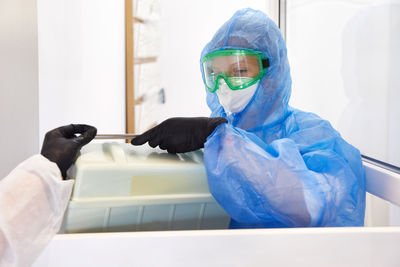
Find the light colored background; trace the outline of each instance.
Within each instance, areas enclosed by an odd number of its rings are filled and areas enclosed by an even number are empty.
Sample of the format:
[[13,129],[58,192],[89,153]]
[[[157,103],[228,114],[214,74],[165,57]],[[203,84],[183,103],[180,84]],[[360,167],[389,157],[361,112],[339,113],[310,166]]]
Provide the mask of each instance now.
[[38,36],[39,58],[39,140],[40,144],[47,131],[61,125],[73,123],[86,123],[96,126],[101,133],[125,133],[125,37],[124,0],[109,0],[38,0]]
[[289,0],[287,11],[287,44],[293,82],[292,105],[306,111],[311,111],[330,121],[346,140],[358,148],[364,154],[395,165],[400,166],[400,69],[398,65],[400,61],[400,0],[385,1],[359,0],[355,1]]
[[[56,0],[18,1],[1,0],[0,5],[0,78],[0,122],[2,126],[1,144],[0,177],[4,176],[18,164],[29,156],[39,152],[45,133],[53,128],[70,123],[87,123],[97,127],[99,133],[125,133],[125,49],[124,0]],[[162,42],[161,46],[162,84],[166,89],[167,104],[160,110],[160,121],[171,116],[208,116],[209,110],[205,103],[205,96],[198,63],[201,50],[221,24],[230,17],[237,9],[248,6],[266,11],[267,8],[276,7],[275,1],[251,0],[247,2],[237,0],[209,1],[172,1],[162,1]]]
[[[291,105],[300,109],[313,112],[330,121],[346,140],[360,150],[363,154],[400,167],[400,69],[397,64],[400,60],[400,0],[384,1],[360,0],[354,1],[288,0],[287,13],[287,45],[293,83]],[[367,194],[367,208],[366,216],[367,224],[372,220],[374,225],[400,225],[400,207],[396,206]]]
[[[0,148],[0,177],[4,177],[20,162],[39,151],[44,134],[50,129],[69,123],[88,123],[96,126],[100,133],[121,133],[125,131],[125,75],[124,0],[40,0],[34,1],[0,0]],[[398,65],[400,61],[400,27],[399,1],[385,1],[359,0],[355,1],[289,0],[287,18],[288,55],[292,68],[293,86],[292,105],[301,109],[314,112],[331,121],[347,140],[366,154],[400,166],[400,123],[400,75]],[[252,0],[247,3],[238,0],[200,1],[169,0],[162,2],[161,22],[162,26],[161,60],[161,84],[166,90],[167,103],[160,109],[160,120],[174,116],[206,116],[210,113],[205,102],[205,94],[199,71],[199,54],[216,30],[238,9],[247,6],[266,11],[276,20],[277,16],[277,0]],[[377,224],[398,224],[400,211],[398,207],[367,198],[379,213]]]
[[[212,0],[196,1],[171,0],[167,1],[161,1],[162,22],[161,24],[163,36],[161,51],[161,81],[162,85],[166,90],[166,102],[161,113],[161,120],[171,117],[178,116],[209,116],[210,111],[206,103],[206,94],[200,71],[200,55],[203,48],[211,39],[217,30],[239,9],[247,7],[251,7],[269,13],[275,11],[274,1],[254,0],[241,1],[239,0],[222,0],[216,1]],[[273,17],[277,18],[277,14],[274,12]]]
[[[0,175],[3,176],[28,156],[38,152],[45,132],[55,127],[70,123],[88,123],[96,126],[100,133],[121,133],[125,131],[125,103],[124,0],[90,0],[56,0],[18,1],[1,0],[0,5],[0,88],[0,122],[2,126],[1,143]],[[347,140],[366,154],[400,166],[400,123],[400,106],[399,51],[399,0],[385,1],[360,0],[354,1],[288,0],[288,52],[292,70],[293,84],[292,105],[301,109],[314,112],[331,121]],[[160,121],[173,116],[205,116],[209,114],[199,68],[199,56],[202,49],[216,31],[237,9],[248,6],[265,11],[277,19],[277,0],[227,1],[195,1],[171,0],[161,2],[161,17],[162,37],[160,58],[161,66],[161,84],[166,90],[166,104],[160,108]]]
[[1,131],[0,136],[0,179],[6,175],[13,168],[23,160],[38,151],[38,69],[37,24],[36,1],[12,0],[0,0],[0,127]]

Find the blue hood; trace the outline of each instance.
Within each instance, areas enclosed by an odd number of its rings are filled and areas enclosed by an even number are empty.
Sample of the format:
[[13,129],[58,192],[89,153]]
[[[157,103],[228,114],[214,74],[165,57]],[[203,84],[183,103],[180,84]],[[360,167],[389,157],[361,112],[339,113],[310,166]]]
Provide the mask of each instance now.
[[290,69],[287,57],[287,52],[285,43],[281,33],[277,26],[267,15],[260,11],[247,8],[238,11],[218,30],[210,42],[206,45],[201,54],[201,58],[211,52],[218,50],[237,48],[243,49],[249,49],[262,52],[265,56],[269,58],[270,64],[266,74],[261,80],[255,94],[252,99],[243,111],[235,114],[228,118],[215,93],[211,93],[207,91],[207,103],[212,112],[211,117],[226,117],[232,125],[247,130],[251,130],[263,126],[271,126],[287,117],[289,108],[288,103],[291,92],[291,84]]

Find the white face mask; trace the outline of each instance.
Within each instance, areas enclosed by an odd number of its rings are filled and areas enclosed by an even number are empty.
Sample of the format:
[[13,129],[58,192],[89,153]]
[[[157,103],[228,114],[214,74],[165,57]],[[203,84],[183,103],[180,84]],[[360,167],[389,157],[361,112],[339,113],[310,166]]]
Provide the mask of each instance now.
[[258,86],[259,82],[258,82],[253,85],[241,90],[231,90],[223,79],[221,78],[219,88],[216,92],[220,103],[224,107],[225,112],[230,113],[237,113],[243,110],[247,105],[253,96]]

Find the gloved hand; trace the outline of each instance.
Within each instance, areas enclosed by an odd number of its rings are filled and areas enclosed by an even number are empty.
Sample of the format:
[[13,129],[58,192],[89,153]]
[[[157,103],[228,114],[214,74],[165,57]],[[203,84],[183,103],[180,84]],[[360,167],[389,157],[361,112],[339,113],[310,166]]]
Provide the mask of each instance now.
[[225,118],[219,117],[214,118],[200,117],[194,118],[171,118],[166,120],[157,126],[131,140],[131,145],[141,145],[148,142],[150,146],[154,148],[158,145],[162,149],[166,150],[170,153],[181,153],[193,151],[204,147],[207,138],[214,130],[218,125],[227,121]]
[[[97,130],[96,128],[88,125],[78,124],[70,124],[72,125],[63,126],[52,130],[46,133],[44,141],[42,146],[41,153],[44,157],[57,164],[61,172],[64,179],[66,179],[66,173],[68,169],[76,159],[80,150],[83,146],[87,144],[96,136]],[[76,136],[75,134],[81,134],[80,136]]]

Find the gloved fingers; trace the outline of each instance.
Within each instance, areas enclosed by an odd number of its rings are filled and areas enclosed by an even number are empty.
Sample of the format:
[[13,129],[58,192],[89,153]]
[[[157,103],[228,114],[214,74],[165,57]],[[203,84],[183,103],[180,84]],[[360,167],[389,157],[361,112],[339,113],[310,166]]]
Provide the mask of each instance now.
[[165,150],[166,150],[168,146],[164,143],[163,142],[159,144],[160,149]]
[[131,144],[134,145],[142,145],[149,141],[153,139],[154,134],[155,130],[154,129],[156,128],[153,128],[131,140]]
[[63,137],[68,138],[75,137],[75,134],[82,134],[89,130],[90,129],[95,127],[83,124],[69,124],[71,125],[62,126],[55,129],[49,132],[60,132]]
[[161,142],[161,139],[156,136],[155,138],[150,140],[149,142],[148,140],[149,145],[153,148],[157,147]]
[[176,154],[177,152],[176,148],[172,147],[168,147],[170,148],[167,148],[167,152],[172,154]]
[[226,119],[222,117],[217,117],[213,118],[210,118],[208,124],[209,131],[208,135],[210,135],[215,129],[219,124],[228,122],[227,119]]
[[69,124],[71,125],[62,126],[55,129],[49,132],[50,133],[56,133],[62,137],[69,138],[75,137],[75,128],[73,124]]
[[214,117],[216,118],[212,118],[212,121],[217,125],[222,124],[220,123],[228,122],[228,120],[226,118],[222,117]]
[[79,124],[75,124],[73,125],[75,128],[75,133],[80,133],[81,135],[77,137],[76,138],[76,139],[82,147],[83,146],[87,144],[92,140],[93,140],[97,133],[97,129],[94,127],[89,125]]
[[74,134],[79,133],[79,134],[83,134],[90,130],[91,130],[95,127],[89,125],[83,124],[71,124],[73,128]]
[[188,152],[187,147],[187,145],[177,141],[177,140],[174,139],[173,142],[171,139],[170,142],[169,141],[168,146],[166,148],[169,154],[170,153],[175,153],[173,154],[179,153],[183,153]]
[[195,144],[193,145],[189,148],[188,148],[186,152],[190,152],[198,150],[202,148],[204,148],[204,143],[198,143],[200,144]]
[[169,153],[185,153],[194,151],[199,149],[200,148],[190,147],[184,147],[180,146],[182,147],[175,147],[169,150],[172,151]]

